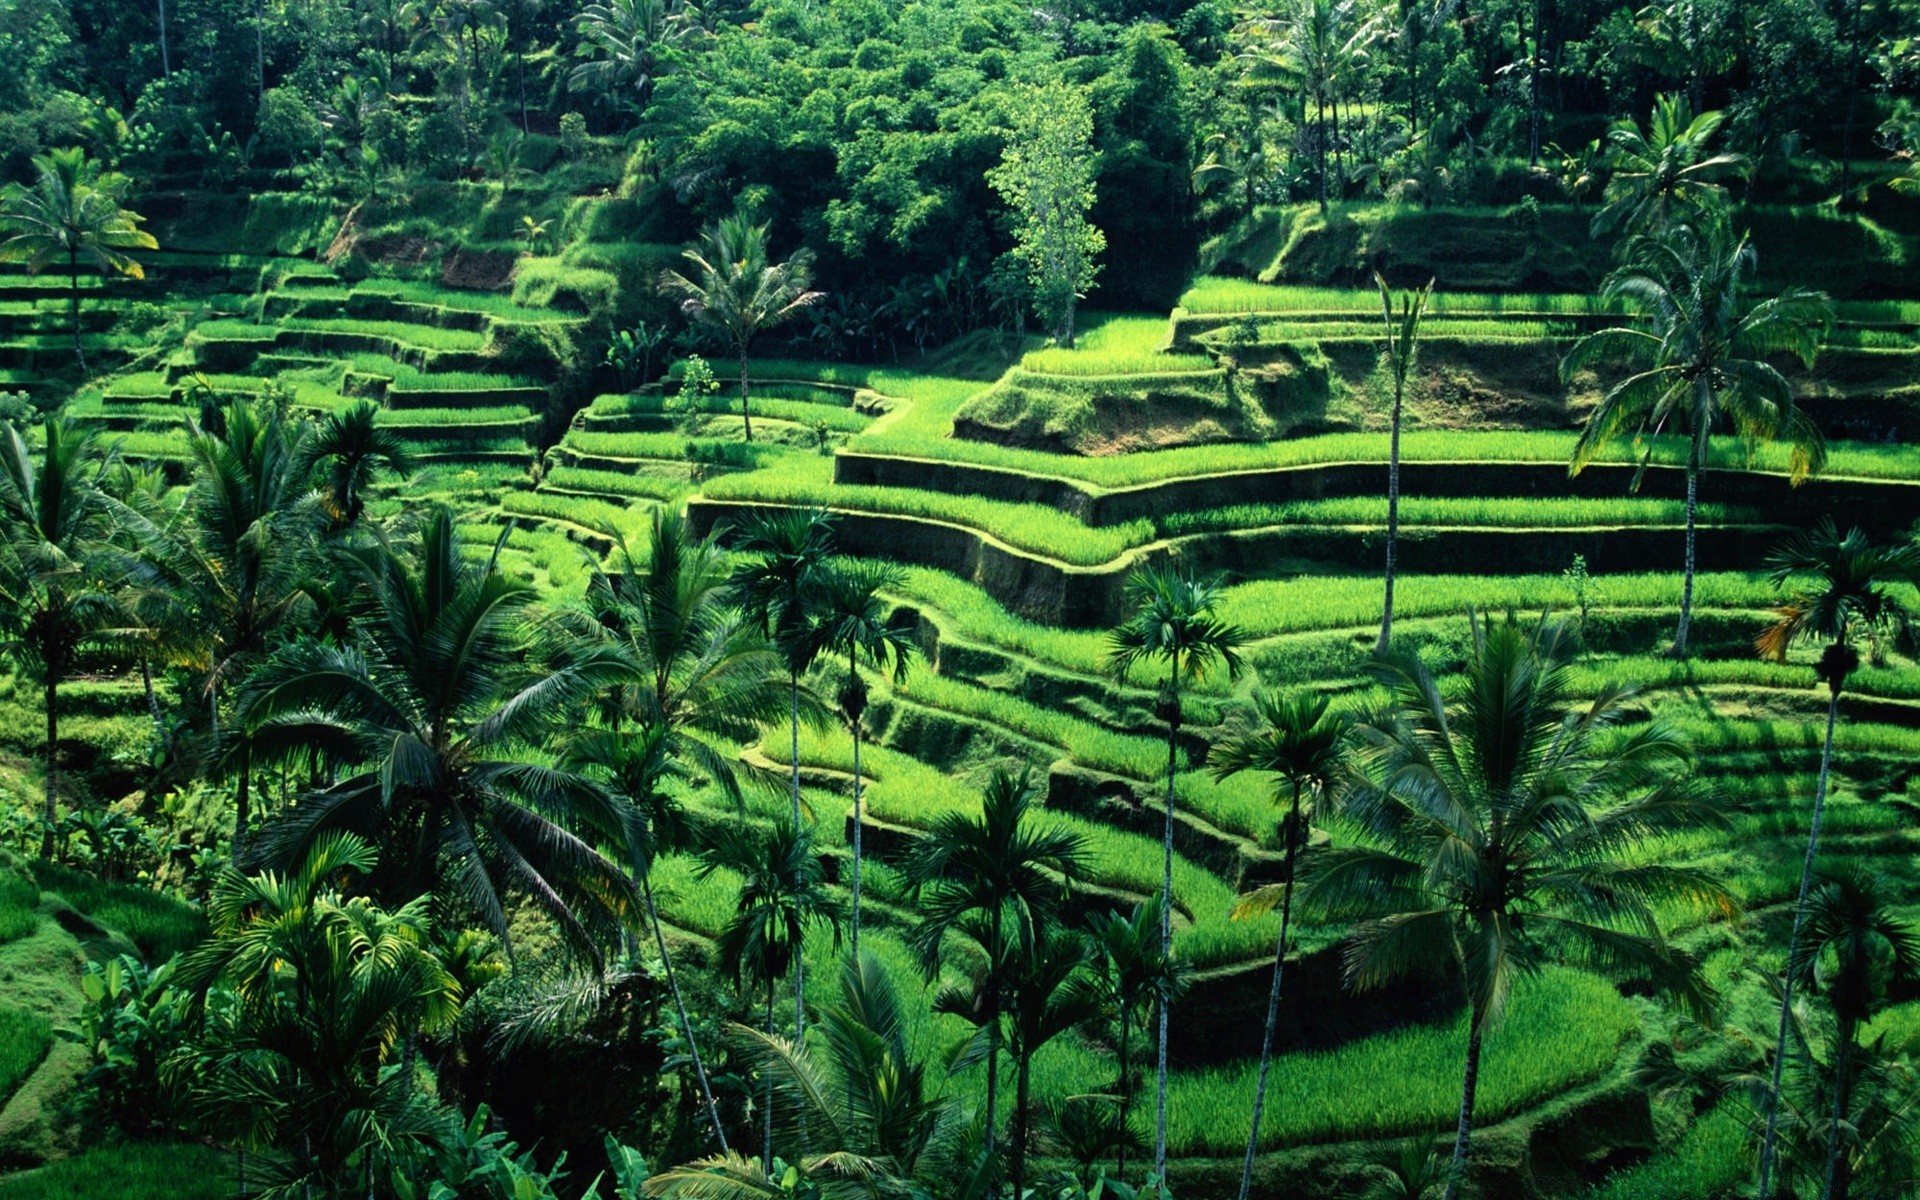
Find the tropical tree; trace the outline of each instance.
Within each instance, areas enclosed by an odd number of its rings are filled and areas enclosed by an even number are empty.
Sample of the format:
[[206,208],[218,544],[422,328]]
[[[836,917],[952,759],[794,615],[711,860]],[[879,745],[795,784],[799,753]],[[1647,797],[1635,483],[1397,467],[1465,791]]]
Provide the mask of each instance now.
[[1130,1118],[1134,1096],[1131,1035],[1162,1007],[1176,1002],[1188,984],[1189,970],[1185,960],[1164,954],[1160,930],[1165,898],[1156,894],[1139,903],[1130,912],[1104,911],[1094,913],[1088,920],[1088,935],[1095,958],[1095,984],[1118,1033],[1116,1050],[1119,1068],[1118,1122],[1120,1135],[1115,1139],[1115,1178],[1124,1177],[1127,1151],[1132,1143]]
[[342,553],[359,586],[353,602],[350,645],[303,637],[275,652],[252,676],[239,709],[254,752],[268,761],[312,764],[333,780],[309,790],[267,830],[261,850],[267,860],[296,864],[324,832],[344,828],[390,849],[367,882],[373,894],[393,905],[434,893],[467,909],[511,949],[507,895],[518,893],[551,916],[575,948],[591,957],[633,915],[635,896],[626,875],[569,826],[589,831],[619,828],[621,807],[606,791],[574,772],[532,761],[522,751],[591,696],[621,678],[625,663],[601,646],[584,646],[573,659],[544,670],[513,666],[512,653],[522,640],[532,588],[464,555],[451,513],[436,505],[413,535]]
[[568,82],[573,91],[594,91],[637,113],[643,110],[664,67],[663,52],[685,44],[702,31],[699,13],[690,4],[668,0],[599,0],[582,8],[575,19],[581,40],[582,60],[569,71]]
[[1405,381],[1415,361],[1419,328],[1435,282],[1431,278],[1425,287],[1402,295],[1399,315],[1396,321],[1392,295],[1383,276],[1376,272],[1375,279],[1382,299],[1385,342],[1383,360],[1393,379],[1388,490],[1385,591],[1382,625],[1375,653],[1386,654],[1390,643],[1397,558],[1398,513],[1400,490],[1399,458]]
[[33,159],[36,179],[33,188],[11,183],[0,195],[0,262],[23,263],[36,273],[49,264],[64,261],[69,275],[70,320],[76,358],[83,373],[86,367],[81,334],[79,269],[83,262],[102,272],[144,278],[143,267],[126,251],[158,248],[154,237],[138,227],[145,218],[121,205],[129,181],[116,173],[104,172],[78,147],[54,150]]
[[1014,1197],[1025,1196],[1032,1113],[1031,1078],[1034,1058],[1043,1046],[1066,1032],[1096,1019],[1102,1009],[1095,984],[1088,971],[1089,953],[1084,936],[1055,924],[1035,922],[1031,913],[1023,913],[1012,923],[1004,968],[1009,1043],[1016,1074],[1009,1174]]
[[631,733],[616,729],[590,729],[567,739],[562,765],[599,780],[621,802],[615,827],[601,831],[606,844],[640,888],[646,922],[660,959],[716,1143],[724,1155],[729,1145],[660,920],[651,884],[652,867],[660,854],[688,848],[690,830],[683,811],[665,785],[669,778],[688,773],[673,755],[673,738],[668,726],[656,722]]
[[875,670],[888,673],[896,684],[905,678],[916,647],[912,630],[899,613],[890,616],[882,590],[899,587],[905,577],[899,567],[869,560],[846,560],[832,566],[823,583],[817,622],[819,643],[828,654],[845,655],[847,673],[837,699],[852,736],[852,801],[851,950],[857,955],[859,947],[863,845],[861,742],[868,690],[859,668],[863,659]]
[[1822,1200],[1845,1200],[1851,1191],[1853,1160],[1846,1147],[1855,1138],[1848,1128],[1853,1105],[1851,1090],[1861,1027],[1920,979],[1920,934],[1898,919],[1887,881],[1851,871],[1822,879],[1809,903],[1803,955],[1790,967],[1803,987],[1824,992],[1835,1023],[1836,1036],[1832,1054],[1832,1107],[1827,1126]]
[[1767,1196],[1778,1120],[1778,1104],[1793,996],[1800,973],[1801,940],[1806,922],[1828,786],[1840,696],[1860,658],[1852,643],[1856,634],[1904,630],[1910,619],[1893,586],[1902,582],[1920,582],[1920,546],[1910,543],[1888,546],[1875,545],[1857,527],[1842,537],[1830,517],[1825,519],[1810,533],[1803,532],[1783,542],[1769,559],[1770,577],[1776,587],[1806,586],[1776,610],[1776,619],[1755,642],[1761,654],[1781,662],[1796,642],[1811,641],[1825,645],[1815,668],[1817,681],[1827,684],[1829,696],[1821,758],[1781,992],[1782,1001],[1760,1158],[1760,1195]]
[[282,1198],[358,1194],[407,1150],[429,1139],[439,1126],[438,1111],[396,1062],[414,1035],[446,1029],[459,1014],[460,986],[431,951],[430,897],[423,896],[389,911],[365,895],[342,896],[339,882],[374,870],[378,856],[364,840],[336,832],[316,839],[287,875],[223,873],[208,905],[210,938],[182,962],[174,979],[190,998],[189,1013],[203,1040],[168,1064],[168,1073],[188,1092],[199,1111],[243,1145],[276,1152],[270,1187],[255,1194]]
[[752,441],[749,395],[749,350],[757,334],[786,322],[824,298],[823,292],[810,290],[812,255],[804,247],[784,262],[771,262],[768,224],[755,224],[745,213],[736,213],[713,224],[703,233],[703,246],[682,252],[693,273],[692,277],[674,270],[663,270],[659,283],[661,293],[679,300],[681,312],[690,322],[708,328],[731,345],[739,359],[740,398],[745,440]]
[[[825,876],[810,831],[779,818],[765,833],[734,823],[720,827],[703,853],[697,877],[705,879],[718,870],[727,869],[741,876],[738,906],[716,943],[720,962],[737,985],[756,984],[763,990],[767,1036],[774,1037],[774,988],[803,953],[807,931],[825,925],[838,945],[839,908],[827,891]],[[763,1115],[762,1170],[771,1170],[774,1122],[774,1078],[766,1074]],[[796,1045],[804,1040],[804,1015],[796,1016]]]
[[[1136,570],[1125,584],[1124,601],[1132,615],[1109,635],[1109,666],[1118,680],[1125,683],[1136,668],[1147,662],[1164,664],[1167,673],[1155,714],[1166,724],[1168,763],[1163,832],[1163,897],[1161,932],[1163,957],[1172,958],[1172,882],[1174,813],[1179,731],[1183,718],[1180,695],[1182,683],[1196,683],[1218,666],[1237,678],[1239,667],[1238,648],[1245,639],[1237,628],[1218,619],[1215,613],[1223,585],[1170,566],[1150,566]],[[1157,1035],[1155,1177],[1165,1179],[1168,1005],[1159,1005]]]
[[[1746,446],[1783,439],[1791,448],[1791,479],[1796,485],[1824,465],[1826,451],[1820,431],[1795,404],[1792,387],[1769,358],[1789,351],[1810,367],[1832,310],[1826,295],[1798,287],[1756,302],[1749,297],[1756,254],[1747,236],[1734,237],[1723,215],[1673,227],[1656,237],[1636,239],[1627,263],[1610,275],[1601,295],[1625,302],[1635,313],[1634,322],[1595,332],[1576,343],[1562,360],[1561,376],[1568,381],[1587,368],[1617,363],[1626,373],[1601,396],[1575,445],[1569,473],[1577,474],[1626,430],[1638,436],[1683,429],[1687,436],[1685,564],[1681,611],[1671,655],[1685,656],[1695,578],[1695,539],[1699,475],[1707,466],[1711,435],[1716,425],[1730,426]],[[1640,462],[1642,473],[1654,450],[1649,445]]]
[[1464,1181],[1484,1039],[1498,1022],[1516,980],[1551,962],[1570,962],[1635,977],[1701,1006],[1709,995],[1690,956],[1663,941],[1655,906],[1732,911],[1724,890],[1696,871],[1643,861],[1640,842],[1716,821],[1683,776],[1689,749],[1678,733],[1658,720],[1615,734],[1630,690],[1610,688],[1580,707],[1570,692],[1574,639],[1563,621],[1492,623],[1470,613],[1472,642],[1460,701],[1448,704],[1439,681],[1416,655],[1403,651],[1377,666],[1379,679],[1392,691],[1396,708],[1355,728],[1364,756],[1342,804],[1356,840],[1322,852],[1302,899],[1329,919],[1359,921],[1347,949],[1346,978],[1355,988],[1368,989],[1418,969],[1457,970],[1467,1004],[1468,1031],[1461,1101],[1446,1197],[1453,1200]]
[[1326,697],[1304,693],[1293,695],[1257,694],[1253,700],[1260,719],[1255,729],[1227,739],[1210,754],[1208,769],[1220,781],[1249,769],[1273,776],[1276,803],[1284,799],[1287,808],[1281,824],[1283,856],[1281,885],[1259,889],[1243,900],[1236,915],[1272,909],[1276,890],[1281,915],[1251,1123],[1239,1195],[1244,1200],[1249,1194],[1282,991],[1295,886],[1299,873],[1299,855],[1314,815],[1329,797],[1342,763],[1347,740],[1347,720],[1329,715]]
[[823,649],[814,626],[832,556],[833,514],[817,508],[775,510],[751,514],[742,526],[736,547],[740,554],[731,576],[735,597],[783,656],[789,673],[790,752],[792,820],[798,826],[802,819],[799,748],[802,701],[801,675],[810,669]]
[[116,598],[106,585],[108,541],[115,532],[114,511],[100,487],[112,456],[99,454],[92,436],[67,418],[48,416],[43,427],[43,445],[38,463],[21,432],[10,424],[0,430],[0,629],[6,654],[40,679],[45,715],[45,773],[41,856],[51,860],[56,852],[59,782],[59,685],[73,668],[76,654],[90,642],[124,622]]
[[971,937],[983,951],[979,1024],[986,1036],[986,1149],[991,1157],[997,1132],[998,1055],[1001,1037],[1004,957],[1009,919],[1057,924],[1068,884],[1086,865],[1088,851],[1084,837],[1055,825],[1041,826],[1034,821],[1037,799],[1030,777],[996,769],[986,782],[979,815],[943,812],[906,854],[902,868],[916,899],[920,920],[908,937],[929,980],[936,978],[943,960],[942,948],[949,932]]
[[303,446],[304,453],[320,474],[323,503],[332,519],[348,527],[357,524],[364,510],[366,493],[383,469],[402,476],[412,473],[416,464],[406,439],[376,423],[377,406],[364,400],[323,416]]
[[1595,238],[1623,231],[1656,237],[1672,224],[1698,221],[1725,199],[1722,181],[1746,168],[1746,157],[1731,153],[1709,154],[1709,145],[1723,124],[1723,114],[1712,110],[1695,115],[1685,96],[1661,95],[1656,100],[1645,130],[1631,120],[1620,120],[1608,133],[1606,162],[1611,172],[1602,207],[1594,215],[1591,232]]
[[937,1194],[977,1200],[987,1195],[983,1162],[957,1154],[957,1109],[929,1081],[928,1064],[916,1056],[910,1025],[893,979],[871,955],[847,958],[841,968],[839,1001],[822,1007],[816,1024],[823,1036],[804,1046],[736,1024],[731,1030],[737,1049],[761,1076],[772,1081],[785,1137],[805,1147],[792,1179],[783,1183],[770,1164],[733,1154],[707,1158],[656,1174],[648,1181],[647,1195],[688,1200],[729,1200],[778,1195],[799,1187],[815,1194],[882,1197]]
[[1085,89],[1058,80],[1020,90],[1012,96],[1012,119],[999,164],[989,171],[986,179],[1016,215],[1014,256],[1024,265],[1037,313],[1060,346],[1074,345],[1076,307],[1099,273],[1098,257],[1105,247],[1105,235],[1087,219],[1096,197],[1097,159],[1093,149],[1093,113]]

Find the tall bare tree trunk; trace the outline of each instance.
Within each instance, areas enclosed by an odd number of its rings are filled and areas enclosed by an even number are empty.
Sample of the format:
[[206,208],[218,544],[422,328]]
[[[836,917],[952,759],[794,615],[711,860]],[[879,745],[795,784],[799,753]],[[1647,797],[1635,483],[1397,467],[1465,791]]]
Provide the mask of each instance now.
[[44,692],[46,736],[45,757],[45,789],[41,857],[49,862],[54,861],[57,847],[58,745],[58,732],[57,697],[58,675],[54,664],[49,663]]
[[705,1067],[694,1035],[689,1016],[668,951],[651,888],[649,875],[642,873],[640,877],[649,920],[688,1048],[690,1057],[698,1080],[713,1132],[722,1154],[728,1153],[729,1149]]
[[1400,485],[1400,450],[1403,404],[1404,378],[1396,366],[1394,401],[1391,421],[1389,466],[1385,580],[1382,623],[1375,653],[1385,654],[1390,646],[1397,561],[1397,534]]
[[158,38],[163,70],[163,76],[170,79],[171,71],[169,50],[166,0],[156,0],[158,19]]
[[1296,873],[1299,811],[1299,783],[1293,783],[1285,858],[1281,924],[1276,945],[1273,975],[1264,1028],[1262,1046],[1249,1134],[1238,1200],[1249,1200],[1277,1023],[1289,934],[1291,904]]
[[1468,1157],[1473,1116],[1482,1051],[1483,1028],[1481,1015],[1475,1010],[1470,1017],[1470,1030],[1463,1084],[1462,1099],[1459,1113],[1452,1165],[1443,1195],[1443,1200],[1456,1200],[1459,1194]]
[[1668,653],[1671,658],[1685,658],[1690,629],[1691,609],[1694,591],[1696,564],[1696,534],[1698,467],[1690,465],[1687,472],[1685,515],[1685,554],[1681,611],[1674,641]]
[[752,442],[751,416],[750,411],[748,362],[747,355],[748,348],[746,343],[741,343],[739,349],[740,356],[739,375],[740,398],[744,432],[744,441]]
[[[1161,916],[1161,948],[1163,960],[1170,962],[1172,957],[1173,859],[1175,784],[1177,772],[1177,735],[1181,722],[1178,685],[1181,664],[1177,658],[1170,665],[1170,706],[1167,714],[1168,732],[1168,764],[1163,833],[1163,900]],[[1163,995],[1157,1003],[1156,1123],[1154,1168],[1156,1177],[1164,1182],[1167,1135],[1168,1052],[1169,1007]]]

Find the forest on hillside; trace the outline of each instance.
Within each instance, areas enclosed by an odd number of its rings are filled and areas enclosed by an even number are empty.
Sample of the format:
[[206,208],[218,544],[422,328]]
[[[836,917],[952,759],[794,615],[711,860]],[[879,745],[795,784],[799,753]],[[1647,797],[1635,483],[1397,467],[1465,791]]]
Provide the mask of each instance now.
[[1900,0],[0,0],[0,1200],[1734,1200],[1894,1200],[1920,1191],[1920,3]]

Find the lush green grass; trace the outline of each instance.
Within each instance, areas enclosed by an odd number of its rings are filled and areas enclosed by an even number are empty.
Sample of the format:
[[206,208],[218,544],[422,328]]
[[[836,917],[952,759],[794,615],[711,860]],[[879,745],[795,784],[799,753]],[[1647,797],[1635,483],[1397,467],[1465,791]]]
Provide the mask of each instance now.
[[[1370,290],[1262,284],[1241,278],[1202,276],[1180,297],[1179,306],[1194,314],[1287,313],[1354,313],[1380,318],[1381,304],[1378,292]],[[1608,311],[1608,307],[1592,295],[1555,293],[1502,293],[1464,292],[1436,289],[1429,304],[1435,314],[1533,314],[1578,315]]]
[[[1685,524],[1684,501],[1631,498],[1600,499],[1411,496],[1401,498],[1399,519],[1406,525],[1512,528],[1642,526],[1669,526]],[[1228,507],[1161,514],[1154,522],[1164,536],[1281,525],[1347,525],[1384,526],[1387,519],[1387,498],[1369,496]],[[1761,519],[1758,510],[1735,506],[1701,504],[1698,519],[1705,524],[1751,523]]]
[[560,465],[549,470],[544,478],[543,487],[560,491],[616,495],[667,502],[680,500],[694,488],[684,477],[676,478],[663,474],[611,471]]
[[341,318],[288,318],[282,323],[284,328],[297,332],[336,333],[359,335],[385,339],[400,345],[428,350],[477,351],[484,346],[487,337],[479,332],[403,322]]
[[37,1068],[53,1041],[51,1022],[43,1014],[0,1005],[0,1103],[10,1096],[23,1080]]
[[226,1154],[195,1143],[133,1144],[95,1147],[77,1156],[40,1168],[0,1178],[0,1200],[178,1200],[227,1200],[235,1189],[230,1159]]
[[646,506],[628,507],[593,498],[546,492],[510,492],[501,497],[500,510],[507,515],[564,521],[589,530],[619,534],[630,543],[637,542],[649,519]]
[[1749,1129],[1737,1103],[1725,1100],[1692,1124],[1675,1145],[1657,1154],[1644,1163],[1616,1172],[1589,1193],[1590,1200],[1714,1200],[1729,1195],[1734,1187],[1748,1180],[1750,1169],[1748,1161]]
[[[1327,1052],[1282,1055],[1275,1060],[1261,1142],[1270,1149],[1336,1139],[1424,1133],[1449,1127],[1458,1113],[1466,1040],[1465,1013],[1448,1025],[1410,1027],[1366,1038]],[[1481,1123],[1492,1123],[1604,1073],[1616,1062],[1622,1042],[1641,1022],[1641,1012],[1601,979],[1556,966],[1517,988],[1504,1022],[1489,1035],[1483,1058],[1476,1109]],[[1169,1086],[1169,1151],[1181,1154],[1228,1154],[1245,1145],[1257,1063],[1247,1062],[1175,1077]]]
[[0,872],[0,945],[27,935],[39,924],[38,910],[39,890],[32,881],[11,872]]
[[[578,321],[578,315],[515,303],[510,297],[499,293],[451,289],[416,280],[380,280],[361,283],[352,289],[353,296],[381,297],[458,311],[483,313],[491,317],[520,322]],[[303,296],[309,294],[304,289],[295,294]]]
[[166,895],[140,886],[106,882],[85,873],[37,862],[33,868],[40,887],[56,894],[97,923],[127,936],[150,962],[158,963],[197,944],[206,934],[206,919],[198,909]]

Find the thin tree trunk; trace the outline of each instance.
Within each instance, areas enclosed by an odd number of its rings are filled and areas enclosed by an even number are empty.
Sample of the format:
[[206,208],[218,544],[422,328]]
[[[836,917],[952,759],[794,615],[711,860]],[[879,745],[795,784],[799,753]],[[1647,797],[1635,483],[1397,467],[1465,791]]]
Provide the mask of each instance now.
[[1860,44],[1860,8],[1864,0],[1853,0],[1849,7],[1849,70],[1843,128],[1842,171],[1838,204],[1843,210],[1847,207],[1851,190],[1851,154],[1857,110],[1858,87],[1861,61]]
[[1335,95],[1333,102],[1333,125],[1332,129],[1335,176],[1334,199],[1344,199],[1344,190],[1346,178],[1343,150],[1341,142],[1341,121],[1339,96]]
[[740,347],[740,374],[739,378],[741,410],[743,421],[744,441],[752,442],[751,418],[750,412],[747,346],[743,343]]
[[854,959],[858,961],[861,920],[861,876],[863,852],[862,793],[861,762],[860,750],[861,742],[860,722],[857,717],[853,722],[853,803],[852,876],[851,885],[852,897],[850,946]]
[[57,699],[58,673],[50,662],[44,690],[45,715],[46,721],[44,824],[41,857],[50,862],[55,860],[56,842],[58,779],[58,728]]
[[1443,1195],[1443,1200],[1456,1200],[1460,1191],[1468,1155],[1481,1055],[1483,1032],[1479,1013],[1474,1013],[1470,1018],[1470,1031],[1463,1083],[1462,1097],[1451,1169]]
[[1028,1125],[1028,1110],[1030,1102],[1030,1077],[1033,1048],[1023,1044],[1020,1049],[1016,1078],[1016,1110],[1014,1115],[1011,1180],[1012,1184],[1012,1200],[1023,1200],[1027,1155]]
[[1837,681],[1830,683],[1830,697],[1821,763],[1810,820],[1808,839],[1788,947],[1770,1088],[1765,1099],[1766,1117],[1760,1156],[1757,1198],[1769,1200],[1772,1169],[1777,1136],[1779,1094],[1781,1089],[1797,970],[1795,970],[1818,849],[1820,830],[1828,787],[1840,689],[1841,685]]
[[798,667],[790,667],[790,731],[792,820],[796,829],[800,827],[802,815],[798,735],[799,716],[798,693]]
[[76,358],[83,377],[87,369],[83,350],[80,317],[80,293],[78,277],[77,249],[69,250],[70,302],[70,321]]
[[1282,990],[1297,858],[1297,831],[1299,815],[1299,783],[1293,784],[1284,869],[1282,919],[1276,946],[1273,975],[1264,1028],[1262,1047],[1248,1141],[1238,1199],[1248,1200],[1257,1150]]
[[1531,48],[1529,80],[1529,167],[1539,166],[1540,130],[1541,123],[1540,106],[1540,81],[1543,47],[1542,31],[1543,9],[1542,0],[1535,0],[1532,17],[1533,25],[1533,43]]
[[1690,464],[1688,469],[1685,513],[1685,555],[1681,611],[1674,641],[1668,653],[1669,658],[1685,658],[1690,626],[1696,567],[1696,525],[1699,466]]
[[165,741],[165,721],[163,713],[159,705],[153,684],[150,665],[146,655],[141,655],[139,663],[145,698],[150,717],[155,727],[156,740]]
[[998,1068],[1000,1021],[1000,986],[998,957],[1004,953],[1001,943],[1002,917],[1000,908],[995,907],[992,917],[992,941],[988,957],[988,1038],[985,1151],[990,1160],[996,1145],[997,1122]]
[[1848,1110],[1850,1060],[1853,1041],[1851,1025],[1843,1022],[1835,1063],[1834,1100],[1828,1136],[1826,1167],[1822,1200],[1845,1200],[1850,1180],[1842,1178],[1841,1127]]
[[[1176,659],[1170,666],[1171,709],[1168,715],[1168,770],[1163,831],[1163,901],[1161,917],[1161,946],[1163,961],[1170,961],[1172,954],[1171,918],[1174,904],[1172,890],[1175,787],[1177,760],[1176,737],[1180,722],[1178,688],[1180,663]],[[1167,1134],[1168,1046],[1169,1012],[1163,995],[1157,1004],[1156,1123],[1154,1168],[1156,1177],[1164,1181]]]
[[1315,102],[1316,106],[1315,140],[1318,181],[1318,199],[1321,212],[1326,213],[1328,206],[1328,182],[1326,166],[1326,126],[1324,97],[1316,92]]
[[[1395,363],[1395,386],[1390,437],[1385,581],[1382,626],[1376,646],[1376,654],[1386,654],[1390,644],[1397,559],[1397,535],[1400,480],[1399,462],[1403,406],[1404,374]],[[1389,344],[1390,354],[1399,349]],[[1393,333],[1389,323],[1389,337]]]
[[1119,1063],[1120,1069],[1120,1116],[1121,1136],[1117,1139],[1115,1179],[1123,1179],[1126,1165],[1127,1138],[1131,1128],[1130,1119],[1132,1100],[1132,1084],[1130,1056],[1130,1041],[1131,1023],[1129,1014],[1123,1009],[1120,1015]]
[[687,1010],[670,957],[647,874],[641,874],[641,882],[649,919],[695,1071],[716,1140],[723,1154],[729,1153],[729,1149],[705,1067],[698,1048]]
[[170,62],[166,8],[166,0],[157,0],[158,26],[158,37],[164,77],[169,78],[171,73]]
[[236,797],[236,808],[235,825],[232,846],[232,857],[235,863],[239,863],[247,846],[250,822],[250,748],[242,747],[239,782]]

